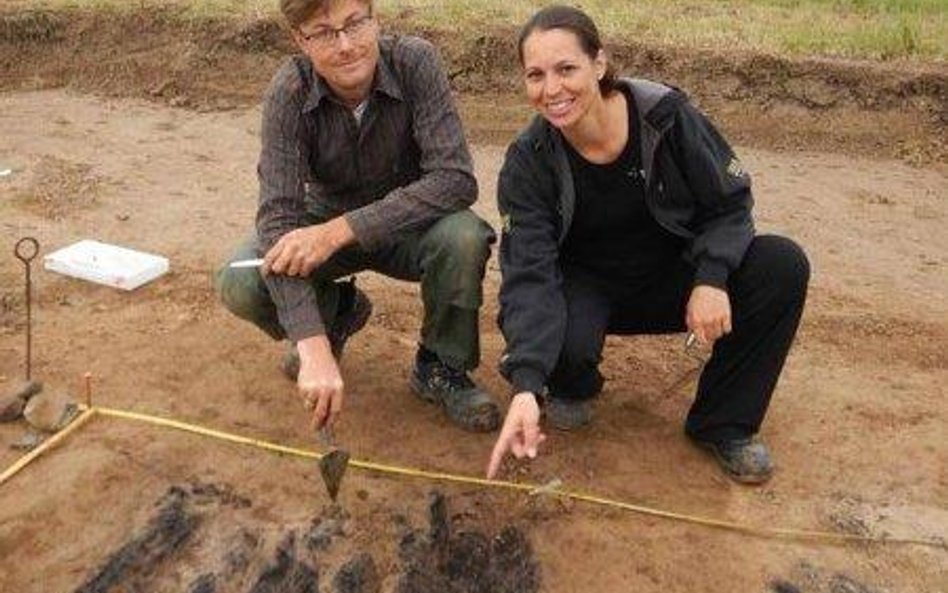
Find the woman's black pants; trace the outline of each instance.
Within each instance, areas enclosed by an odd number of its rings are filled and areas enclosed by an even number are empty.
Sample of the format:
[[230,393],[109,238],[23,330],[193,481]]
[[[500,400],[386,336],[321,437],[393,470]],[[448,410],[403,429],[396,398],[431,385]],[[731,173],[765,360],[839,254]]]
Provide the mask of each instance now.
[[[799,323],[805,302],[810,266],[802,249],[791,240],[777,236],[758,236],[751,243],[740,266],[729,277],[727,287],[732,313],[732,332],[716,341],[712,353],[701,374],[694,403],[688,413],[684,430],[692,437],[701,440],[718,440],[744,437],[758,432]],[[600,393],[604,381],[598,369],[606,335],[660,334],[685,331],[685,308],[693,286],[694,267],[682,260],[647,281],[631,286],[568,267],[564,268],[564,288],[567,304],[567,329],[563,348],[549,382],[550,396],[558,398],[589,399]]]

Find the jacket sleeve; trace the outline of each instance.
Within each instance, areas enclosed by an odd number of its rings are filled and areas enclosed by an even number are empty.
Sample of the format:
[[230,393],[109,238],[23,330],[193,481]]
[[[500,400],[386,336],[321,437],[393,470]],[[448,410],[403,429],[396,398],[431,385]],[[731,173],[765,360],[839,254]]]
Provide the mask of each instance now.
[[676,116],[675,129],[671,137],[675,157],[696,200],[694,220],[692,226],[695,235],[690,248],[690,255],[696,266],[694,283],[726,288],[727,278],[740,264],[755,232],[751,211],[753,204],[750,178],[731,148],[711,122],[688,102],[684,100]]
[[559,216],[556,211],[557,198],[552,173],[539,165],[538,156],[516,141],[508,150],[498,181],[498,205],[502,222],[502,239],[499,252],[502,280],[499,297],[500,304],[499,323],[506,342],[506,349],[500,364],[500,372],[518,391],[540,393],[555,365],[564,339],[566,323],[566,307],[558,261]]

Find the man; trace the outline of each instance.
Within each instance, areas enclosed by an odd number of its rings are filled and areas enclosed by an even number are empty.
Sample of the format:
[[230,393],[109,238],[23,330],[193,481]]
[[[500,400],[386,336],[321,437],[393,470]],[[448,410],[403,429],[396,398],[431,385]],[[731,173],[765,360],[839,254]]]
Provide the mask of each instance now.
[[381,36],[371,0],[281,0],[280,6],[301,54],[290,58],[273,78],[264,100],[261,155],[258,167],[260,190],[255,236],[234,253],[233,260],[263,257],[261,269],[223,267],[217,279],[222,300],[233,313],[257,325],[275,339],[287,338],[292,346],[283,370],[297,381],[298,392],[317,429],[334,423],[343,407],[344,385],[337,362],[347,338],[364,326],[372,308],[367,296],[350,283],[335,280],[367,268],[401,280],[419,281],[425,314],[410,383],[414,392],[424,400],[442,405],[451,421],[470,431],[494,431],[500,420],[495,402],[466,375],[479,363],[478,311],[482,300],[481,283],[494,234],[488,225],[466,208],[476,200],[477,186],[460,122],[437,53],[429,43],[419,38]]

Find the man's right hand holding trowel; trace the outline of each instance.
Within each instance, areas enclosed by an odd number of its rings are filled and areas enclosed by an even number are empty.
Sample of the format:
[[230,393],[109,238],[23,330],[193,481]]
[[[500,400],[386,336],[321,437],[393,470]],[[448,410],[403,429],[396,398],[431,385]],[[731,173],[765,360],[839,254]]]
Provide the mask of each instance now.
[[342,409],[344,394],[344,386],[338,366],[326,336],[320,335],[299,341],[297,346],[300,357],[300,370],[297,380],[298,392],[303,401],[304,407],[311,412],[311,427],[318,432],[321,442],[329,450],[321,454],[319,462],[319,471],[331,500],[335,502],[349,459],[349,452],[336,446],[334,434],[334,426]]
[[333,426],[342,412],[344,397],[344,383],[336,360],[332,352],[328,338],[323,334],[300,340],[297,344],[300,360],[300,370],[297,379],[298,392],[306,409],[311,411],[311,425],[316,430],[320,430],[325,426]]

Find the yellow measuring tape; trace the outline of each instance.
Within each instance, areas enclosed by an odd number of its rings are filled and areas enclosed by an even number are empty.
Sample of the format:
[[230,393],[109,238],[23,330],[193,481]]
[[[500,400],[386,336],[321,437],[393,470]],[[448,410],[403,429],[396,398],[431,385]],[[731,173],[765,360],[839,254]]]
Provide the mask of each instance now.
[[[786,528],[758,527],[730,521],[702,517],[638,505],[581,492],[535,484],[496,480],[410,468],[352,459],[349,466],[390,475],[398,475],[445,482],[459,483],[494,488],[544,494],[676,521],[729,530],[759,536],[815,540],[836,543],[848,542],[910,544],[947,549],[946,542],[919,538],[880,537]],[[96,415],[135,421],[174,429],[215,439],[298,457],[318,459],[323,456],[318,452],[296,448],[212,429],[172,419],[118,409],[82,406],[82,413],[72,423],[25,456],[0,475],[0,486],[48,449],[53,447]]]

